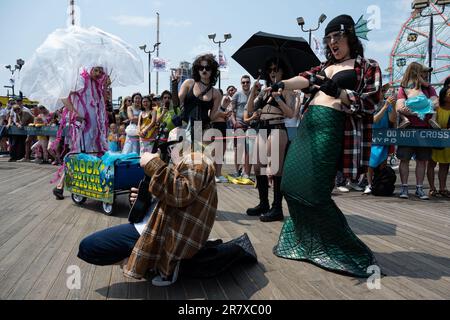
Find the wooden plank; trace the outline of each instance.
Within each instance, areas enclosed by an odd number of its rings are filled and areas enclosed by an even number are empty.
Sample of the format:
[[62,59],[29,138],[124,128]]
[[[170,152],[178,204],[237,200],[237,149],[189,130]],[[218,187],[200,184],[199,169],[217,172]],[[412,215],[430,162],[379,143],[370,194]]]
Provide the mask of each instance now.
[[168,300],[186,300],[186,297],[183,285],[179,280],[174,284],[172,285],[167,288],[167,296]]
[[229,271],[217,276],[217,280],[222,290],[225,294],[226,298],[229,300],[246,300],[247,298],[246,296],[240,287],[236,282],[232,275]]
[[[97,267],[93,265],[88,264],[82,260],[78,259],[79,262],[75,265],[79,266],[82,275],[81,280],[81,290],[69,290],[66,300],[86,300],[88,297],[95,281],[94,273]],[[96,228],[94,232],[98,231],[103,230],[108,227],[108,222],[110,218],[102,214],[98,213],[99,217],[98,222]],[[108,285],[110,278],[109,274],[105,279],[100,280],[103,284]],[[110,272],[112,268],[107,267]],[[79,209],[82,210],[81,206]]]
[[15,249],[13,254],[8,255],[2,259],[0,263],[2,267],[0,286],[0,292],[5,295],[7,295],[16,281],[25,271],[28,267],[39,254],[43,250],[49,245],[51,245],[51,241],[55,234],[59,235],[63,230],[59,222],[70,223],[73,221],[73,217],[65,217],[63,212],[59,211],[49,221],[40,225],[19,244]]
[[8,297],[8,299],[17,300],[22,300],[29,292],[36,280],[40,278],[42,274],[47,268],[50,262],[61,246],[65,243],[67,238],[74,230],[74,228],[79,219],[79,216],[73,216],[72,220],[63,225],[61,230],[54,236],[46,247],[34,261],[33,261],[14,286],[12,293]]
[[[89,216],[89,221],[86,227],[81,234],[78,242],[72,249],[67,260],[66,260],[59,273],[56,280],[53,284],[45,299],[48,300],[65,300],[69,293],[66,283],[68,276],[66,272],[69,266],[79,266],[81,262],[77,257],[78,249],[78,245],[81,239],[86,236],[97,230],[97,223],[100,218],[100,214],[94,215],[90,212],[81,213]],[[81,274],[82,281],[85,275]]]
[[[326,271],[308,263],[277,258],[271,251],[277,242],[283,222],[263,224],[258,218],[246,216],[245,210],[258,202],[257,190],[249,186],[218,185],[219,213],[209,238],[220,238],[227,241],[247,233],[252,241],[260,264],[237,265],[218,277],[207,281],[181,277],[174,286],[166,288],[153,287],[149,281],[138,281],[125,278],[119,266],[97,267],[84,264],[76,257],[79,241],[85,236],[108,226],[126,222],[126,214],[121,214],[121,218],[104,216],[97,212],[97,204],[89,203],[82,208],[74,206],[69,199],[57,203],[53,198],[50,185],[46,186],[45,179],[53,173],[53,168],[29,164],[14,164],[18,170],[0,170],[0,203],[0,298],[18,299],[196,299],[450,299],[450,221],[448,217],[450,202],[442,200],[422,201],[411,200],[405,201],[395,198],[362,197],[357,192],[333,197],[346,216],[353,230],[374,252],[383,271],[388,276],[381,278],[381,290],[369,290],[364,279],[360,280]],[[71,265],[79,265],[82,271],[82,290],[70,292],[66,286],[66,268]],[[9,165],[0,158],[0,169]],[[284,214],[288,216],[287,205],[283,202]],[[45,184],[45,188],[36,188]],[[269,193],[272,200],[272,189]]]
[[179,281],[180,281],[183,286],[184,292],[185,292],[186,300],[206,300],[206,294],[204,290],[201,282],[199,279],[195,279],[187,277],[181,277]]
[[113,266],[110,282],[108,288],[103,288],[102,290],[103,294],[107,294],[107,300],[122,300],[128,298],[128,291],[129,283],[123,274],[122,269],[118,266]]
[[[28,300],[44,300],[56,279],[59,273],[75,246],[78,247],[80,237],[89,220],[89,216],[86,214],[80,216],[73,230],[67,236],[63,244],[55,254],[42,274],[38,278],[36,282],[25,298]],[[68,215],[72,211],[75,215],[75,206],[68,211]]]
[[210,278],[212,279],[202,279],[201,282],[206,294],[206,296],[208,300],[226,300],[226,298],[225,294],[215,278]]

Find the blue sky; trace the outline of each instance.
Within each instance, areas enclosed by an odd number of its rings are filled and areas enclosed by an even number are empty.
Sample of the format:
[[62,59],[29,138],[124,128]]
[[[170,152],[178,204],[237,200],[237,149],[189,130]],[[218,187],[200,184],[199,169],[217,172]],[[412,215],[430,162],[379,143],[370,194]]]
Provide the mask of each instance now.
[[[298,16],[303,16],[306,21],[306,27],[316,27],[318,18],[323,12],[329,18],[315,34],[321,40],[326,24],[334,17],[343,13],[351,15],[356,20],[363,14],[369,19],[379,8],[380,16],[378,28],[369,33],[369,42],[364,41],[367,56],[379,61],[384,71],[388,66],[389,55],[397,35],[402,25],[411,14],[411,0],[395,0],[343,1],[321,0],[312,1],[300,0],[261,0],[255,1],[229,0],[225,1],[207,0],[159,0],[76,0],[81,12],[81,25],[85,27],[94,26],[121,37],[137,49],[142,44],[153,45],[156,41],[156,11],[161,15],[161,40],[160,57],[171,60],[171,67],[177,67],[179,62],[184,60],[192,62],[196,55],[206,52],[217,53],[217,46],[212,44],[207,35],[215,32],[220,40],[224,33],[231,33],[233,38],[224,44],[223,48],[230,64],[230,71],[222,78],[222,88],[230,84],[239,85],[240,76],[246,72],[231,59],[231,55],[253,34],[259,31],[308,38],[307,34],[303,33],[295,21]],[[48,35],[56,29],[65,27],[67,23],[68,0],[0,0],[0,25],[2,44],[0,52],[0,95],[5,95],[7,90],[2,87],[9,84],[10,72],[2,66],[14,63],[19,57],[27,61]],[[136,87],[114,88],[114,98],[137,91],[148,92],[148,79],[145,75],[146,82]],[[159,93],[168,87],[169,73],[160,73]],[[147,57],[142,51],[141,56],[147,73]],[[156,74],[152,74],[152,88],[155,92]]]

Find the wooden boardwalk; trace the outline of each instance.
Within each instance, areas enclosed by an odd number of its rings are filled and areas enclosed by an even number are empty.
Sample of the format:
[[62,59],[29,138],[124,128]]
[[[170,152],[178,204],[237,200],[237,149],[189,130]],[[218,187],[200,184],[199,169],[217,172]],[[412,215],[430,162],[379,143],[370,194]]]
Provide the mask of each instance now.
[[[76,256],[80,240],[91,233],[117,224],[126,223],[127,211],[126,198],[121,200],[122,213],[118,216],[109,217],[102,215],[99,203],[89,202],[82,208],[75,206],[69,197],[62,201],[56,202],[50,192],[49,178],[55,167],[30,164],[7,163],[5,159],[0,159],[0,299],[91,299],[95,300],[134,299],[321,299],[450,299],[450,201],[444,200],[421,201],[413,199],[407,201],[396,198],[379,198],[352,193],[345,195],[336,195],[335,200],[346,215],[350,225],[357,235],[373,250],[385,276],[381,280],[381,289],[369,290],[366,282],[325,271],[308,263],[279,259],[272,254],[272,249],[278,238],[282,223],[262,224],[257,218],[249,217],[244,214],[246,208],[257,204],[257,193],[254,188],[229,185],[219,185],[219,212],[211,237],[229,240],[245,233],[249,235],[258,255],[259,264],[235,266],[231,271],[213,279],[205,280],[182,278],[173,286],[168,288],[156,288],[146,281],[135,281],[124,278],[118,266],[96,267],[80,261]],[[81,290],[68,290],[66,283],[69,276],[67,272],[70,266],[78,266],[81,271]]]

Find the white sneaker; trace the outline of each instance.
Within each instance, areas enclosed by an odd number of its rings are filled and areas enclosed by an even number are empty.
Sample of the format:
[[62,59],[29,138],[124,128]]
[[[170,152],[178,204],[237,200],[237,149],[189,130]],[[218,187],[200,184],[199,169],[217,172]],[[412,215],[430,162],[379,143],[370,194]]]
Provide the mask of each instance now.
[[365,190],[364,190],[363,194],[368,195],[370,195],[372,192],[371,186],[366,186]]
[[249,175],[245,174],[243,174],[242,177],[242,179],[250,179]]
[[356,191],[363,191],[363,187],[362,189],[357,183],[349,182],[347,183],[347,187],[349,190],[352,189]]
[[349,188],[348,188],[345,186],[339,186],[341,187],[337,187],[337,190],[341,192],[342,193],[348,193],[350,192]]
[[42,164],[44,161],[41,159],[37,158],[33,160],[30,162],[37,164]]
[[154,286],[161,287],[169,286],[173,284],[177,281],[178,277],[180,262],[178,262],[173,274],[172,275],[171,279],[163,277],[162,275],[158,275],[152,279],[152,283]]
[[219,180],[219,183],[227,183],[228,181],[228,179],[223,176],[219,176],[221,177],[215,178]]
[[401,185],[400,193],[399,197],[403,199],[409,199],[409,195],[408,194],[409,190],[407,189],[409,189],[407,185],[403,185],[402,187]]

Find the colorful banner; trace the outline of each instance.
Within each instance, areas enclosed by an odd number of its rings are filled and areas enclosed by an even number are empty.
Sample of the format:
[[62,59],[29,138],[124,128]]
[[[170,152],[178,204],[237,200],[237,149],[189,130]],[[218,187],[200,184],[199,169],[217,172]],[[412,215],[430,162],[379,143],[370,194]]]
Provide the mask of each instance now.
[[226,58],[222,49],[220,49],[219,52],[218,59],[219,67],[219,71],[223,72],[227,72],[229,71],[228,62]]
[[322,42],[315,36],[313,34],[311,44],[311,48],[316,55],[321,61],[324,60],[325,56],[325,50],[324,50]]
[[78,154],[76,155],[71,155],[66,157],[65,162],[65,187],[68,192],[91,199],[100,201],[112,204],[114,199],[114,164],[106,167],[101,159],[93,155],[83,154]]
[[159,58],[154,58],[153,57],[151,66],[153,72],[167,72],[170,70],[169,65],[169,61],[165,59]]

